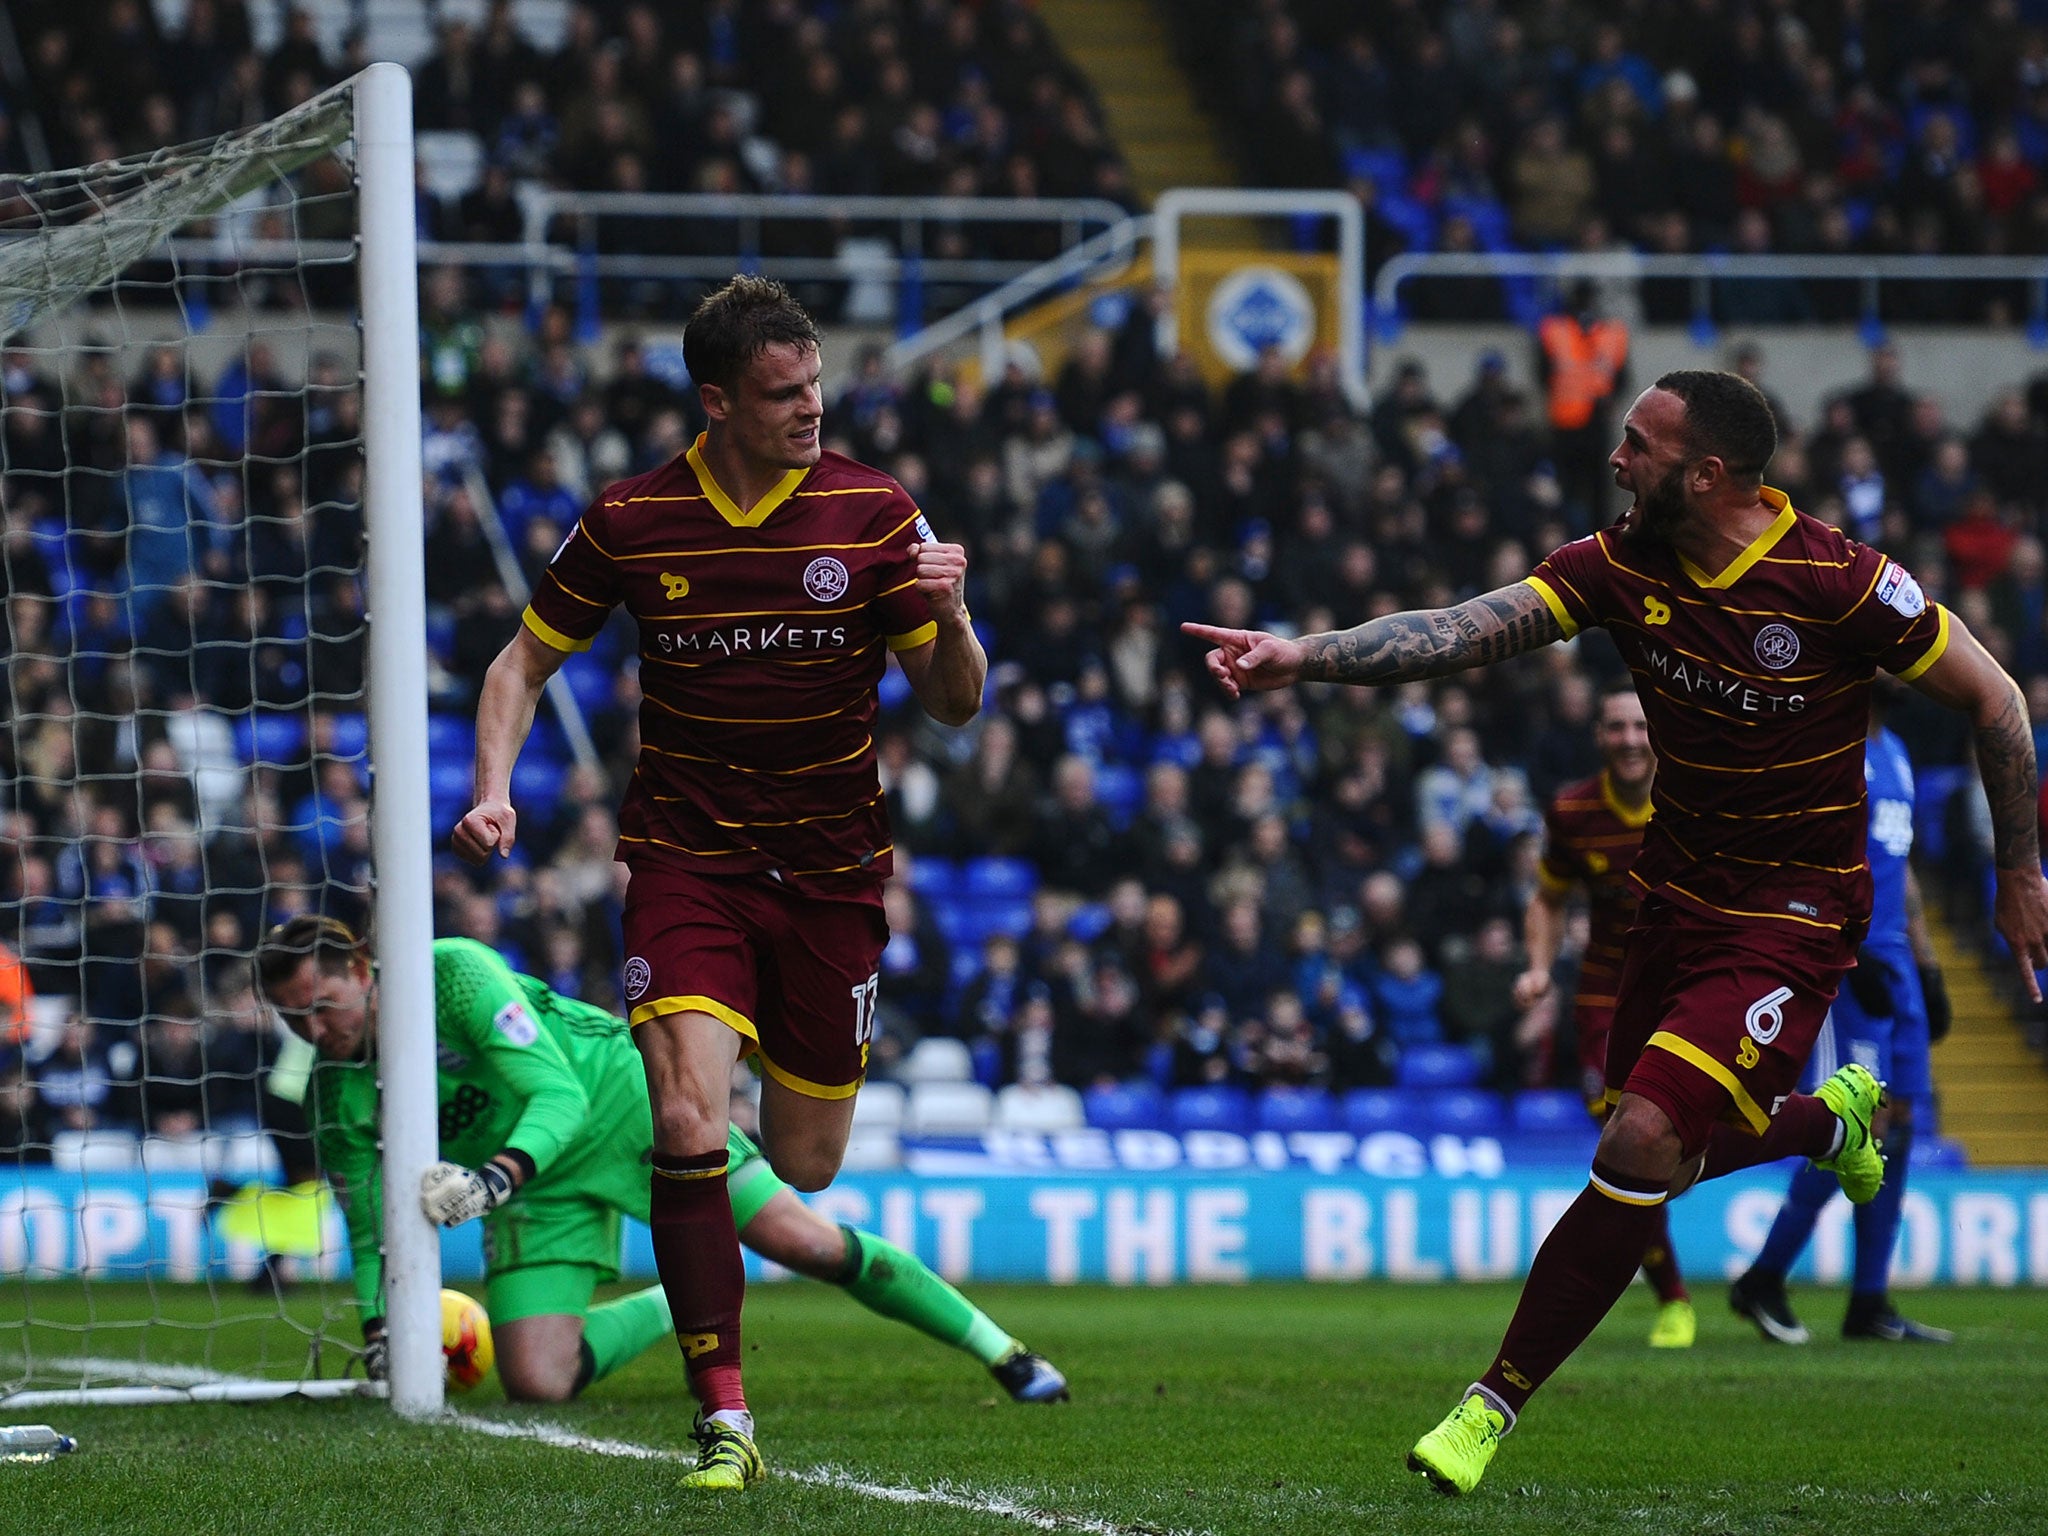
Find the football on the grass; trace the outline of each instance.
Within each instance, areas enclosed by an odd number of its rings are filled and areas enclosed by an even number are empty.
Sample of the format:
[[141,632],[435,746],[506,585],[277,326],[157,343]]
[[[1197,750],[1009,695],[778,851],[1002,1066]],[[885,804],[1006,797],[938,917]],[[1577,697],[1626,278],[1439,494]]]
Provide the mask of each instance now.
[[466,1294],[444,1289],[441,1294],[442,1337],[447,1385],[453,1391],[466,1392],[478,1385],[490,1372],[495,1357],[489,1319],[483,1305]]

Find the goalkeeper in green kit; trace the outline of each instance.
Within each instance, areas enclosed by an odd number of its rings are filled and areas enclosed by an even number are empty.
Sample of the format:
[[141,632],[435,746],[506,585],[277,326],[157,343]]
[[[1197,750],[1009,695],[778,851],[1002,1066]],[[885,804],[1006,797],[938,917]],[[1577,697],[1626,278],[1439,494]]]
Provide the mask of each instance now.
[[[594,1287],[617,1277],[622,1216],[647,1220],[652,1129],[643,1066],[623,1020],[514,972],[492,949],[457,937],[434,943],[440,1161],[422,1178],[421,1205],[430,1220],[449,1227],[481,1216],[497,1368],[508,1398],[531,1401],[565,1401],[672,1332],[670,1309],[660,1285],[593,1307]],[[370,1369],[382,1373],[378,1096],[373,1061],[377,992],[365,942],[336,919],[302,915],[270,931],[256,958],[257,979],[266,998],[321,1055],[308,1096],[320,1163],[346,1213]],[[976,1356],[1018,1402],[1064,1400],[1068,1384],[1051,1363],[1031,1353],[919,1260],[870,1233],[834,1224],[805,1206],[774,1174],[748,1137],[730,1131],[730,1195],[741,1240],[758,1254],[799,1273],[840,1285],[865,1306]]]

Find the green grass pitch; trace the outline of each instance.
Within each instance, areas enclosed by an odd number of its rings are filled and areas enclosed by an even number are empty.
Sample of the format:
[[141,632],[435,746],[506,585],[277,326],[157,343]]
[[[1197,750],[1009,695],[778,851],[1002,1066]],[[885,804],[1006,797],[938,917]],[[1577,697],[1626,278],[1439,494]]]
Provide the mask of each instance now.
[[[1816,1343],[1799,1350],[1768,1346],[1725,1311],[1723,1286],[1702,1286],[1700,1345],[1679,1355],[1644,1348],[1652,1301],[1640,1285],[1535,1403],[1474,1497],[1448,1501],[1402,1470],[1402,1454],[1485,1362],[1515,1297],[1510,1286],[1264,1286],[1159,1290],[975,1287],[990,1312],[1071,1374],[1076,1401],[1056,1408],[1012,1406],[970,1360],[866,1314],[822,1286],[759,1286],[748,1299],[749,1384],[772,1480],[740,1499],[683,1498],[671,1462],[611,1458],[447,1426],[401,1424],[380,1404],[353,1402],[32,1411],[81,1439],[81,1453],[48,1465],[0,1468],[0,1531],[81,1533],[404,1532],[411,1536],[519,1536],[528,1532],[960,1533],[1041,1530],[1270,1536],[1331,1532],[1885,1533],[2048,1532],[2048,1293],[1968,1291],[1909,1296],[1915,1313],[1959,1330],[1953,1349],[1844,1343],[1834,1336],[1840,1292],[1798,1292]],[[675,1354],[664,1345],[563,1409],[507,1406],[491,1382],[457,1403],[463,1412],[653,1447],[683,1447],[691,1416]],[[77,1306],[77,1291],[37,1286],[39,1317]],[[215,1368],[258,1346],[239,1333],[215,1344]],[[878,1489],[935,1491],[952,1502],[889,1502]],[[158,1291],[166,1313],[198,1304],[172,1287]],[[196,1334],[153,1356],[196,1358]],[[37,1346],[76,1354],[87,1341],[52,1336]],[[872,1491],[825,1487],[833,1472]],[[1028,1513],[990,1512],[1003,1499]]]

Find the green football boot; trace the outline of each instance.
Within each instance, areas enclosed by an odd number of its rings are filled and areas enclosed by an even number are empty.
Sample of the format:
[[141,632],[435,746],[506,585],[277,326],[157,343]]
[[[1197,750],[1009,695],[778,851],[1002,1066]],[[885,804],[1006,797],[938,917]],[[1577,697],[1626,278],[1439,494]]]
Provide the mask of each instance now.
[[1689,1299],[1677,1299],[1660,1304],[1656,1320],[1648,1338],[1649,1347],[1664,1349],[1686,1349],[1694,1346],[1697,1335],[1697,1315]]
[[1423,1474],[1438,1491],[1448,1495],[1469,1493],[1477,1486],[1496,1451],[1507,1425],[1504,1416],[1475,1391],[1454,1408],[1437,1427],[1421,1438],[1406,1457],[1409,1470]]
[[700,1421],[692,1431],[699,1448],[697,1468],[681,1478],[681,1486],[687,1489],[721,1492],[740,1492],[761,1481],[765,1475],[765,1467],[750,1435],[727,1423],[716,1421]]
[[1864,1204],[1876,1197],[1886,1169],[1871,1125],[1877,1110],[1887,1102],[1884,1085],[1859,1063],[1842,1066],[1817,1088],[1817,1095],[1842,1122],[1844,1132],[1842,1147],[1831,1159],[1815,1160],[1815,1167],[1835,1173],[1847,1198],[1854,1204]]

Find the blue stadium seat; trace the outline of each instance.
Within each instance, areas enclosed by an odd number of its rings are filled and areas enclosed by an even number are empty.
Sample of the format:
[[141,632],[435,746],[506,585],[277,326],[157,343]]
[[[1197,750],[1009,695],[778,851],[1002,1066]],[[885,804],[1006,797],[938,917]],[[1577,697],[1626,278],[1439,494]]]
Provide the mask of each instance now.
[[1593,1129],[1593,1123],[1579,1095],[1570,1089],[1530,1089],[1516,1094],[1512,1103],[1510,1118],[1513,1131],[1522,1135],[1559,1135],[1584,1136]]
[[567,766],[560,760],[526,751],[515,764],[511,776],[511,786],[514,803],[545,813],[551,810],[560,799],[567,772]]
[[453,657],[457,625],[456,617],[451,610],[437,606],[428,608],[425,627],[428,646],[432,654],[445,663]]
[[1114,827],[1121,831],[1131,824],[1144,798],[1145,787],[1143,776],[1137,769],[1126,764],[1105,762],[1095,769],[1096,797]]
[[562,674],[580,709],[589,714],[607,707],[613,698],[615,682],[615,671],[587,653],[571,653],[563,663]]
[[474,720],[466,716],[434,713],[429,715],[427,736],[430,758],[459,757],[467,763],[474,758],[476,743]]
[[1382,195],[1403,190],[1406,185],[1408,170],[1405,155],[1397,149],[1352,149],[1344,155],[1343,165],[1346,178],[1370,180]]
[[1413,1132],[1423,1128],[1421,1109],[1413,1095],[1393,1089],[1366,1088],[1351,1090],[1343,1095],[1340,1106],[1340,1120],[1344,1129],[1362,1138],[1380,1132]]
[[1109,929],[1114,919],[1108,906],[1100,903],[1088,903],[1076,909],[1067,925],[1068,936],[1082,943],[1091,945]]
[[437,801],[461,800],[464,812],[468,809],[473,786],[473,768],[471,763],[448,757],[435,756],[429,762],[429,797]]
[[368,730],[366,716],[356,713],[339,713],[331,716],[331,751],[336,757],[349,758],[363,756],[367,751]]
[[972,897],[1030,898],[1037,891],[1038,875],[1034,866],[1026,860],[996,857],[983,857],[968,861],[964,869],[963,894]]
[[1474,1052],[1461,1045],[1424,1043],[1407,1046],[1401,1053],[1396,1066],[1396,1082],[1401,1087],[1427,1089],[1467,1088],[1478,1082],[1481,1069],[1480,1059]]
[[883,712],[893,711],[908,703],[913,693],[910,682],[899,667],[892,666],[885,669],[878,687],[879,704]]
[[1318,1088],[1274,1087],[1261,1094],[1257,1104],[1257,1129],[1282,1133],[1305,1131],[1329,1131],[1337,1128],[1338,1119],[1336,1103],[1328,1093]]
[[1030,902],[953,900],[934,904],[932,910],[934,921],[943,936],[952,944],[970,946],[978,952],[991,935],[1000,933],[1021,938],[1033,926]]
[[956,865],[950,859],[919,855],[912,864],[909,879],[911,890],[933,902],[949,899],[960,889],[960,878]]
[[1225,1085],[1177,1089],[1170,1100],[1168,1116],[1170,1128],[1177,1131],[1211,1130],[1243,1133],[1251,1130],[1251,1108],[1249,1096],[1241,1089]]
[[305,760],[308,737],[308,725],[305,716],[298,714],[263,713],[235,716],[233,728],[238,754],[245,763],[294,764]]
[[1475,1089],[1454,1088],[1427,1091],[1421,1096],[1424,1115],[1429,1131],[1468,1137],[1500,1135],[1509,1125],[1508,1115],[1500,1095]]
[[1143,1081],[1087,1088],[1083,1094],[1084,1112],[1089,1126],[1107,1130],[1140,1129],[1159,1129],[1163,1124],[1165,1109],[1164,1096],[1159,1088]]

